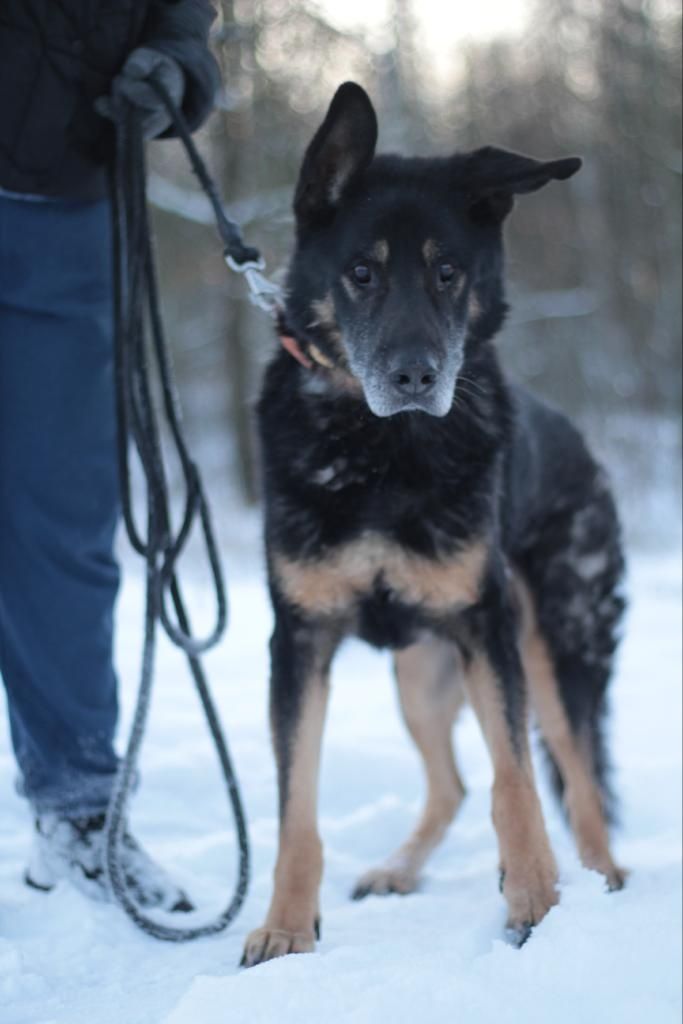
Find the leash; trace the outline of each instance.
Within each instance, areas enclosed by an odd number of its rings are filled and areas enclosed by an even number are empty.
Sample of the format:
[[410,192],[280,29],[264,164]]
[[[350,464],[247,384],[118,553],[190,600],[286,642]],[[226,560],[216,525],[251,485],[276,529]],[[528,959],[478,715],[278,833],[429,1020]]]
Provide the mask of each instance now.
[[212,205],[219,235],[223,243],[225,262],[232,271],[244,275],[249,289],[249,298],[252,304],[269,314],[279,325],[279,339],[284,348],[305,368],[311,369],[315,362],[329,367],[314,349],[314,361],[302,349],[298,341],[286,332],[282,316],[284,297],[281,288],[264,276],[265,262],[257,250],[244,244],[239,228],[226,215],[215,186],[200,155],[184,120],[167,93],[157,80],[151,80],[151,84],[162,99],[172,120],[176,134],[183,143],[194,172]]
[[212,206],[219,235],[224,245],[224,259],[231,270],[244,276],[248,284],[250,301],[275,319],[282,304],[282,293],[280,288],[264,276],[265,262],[257,249],[245,245],[239,227],[227,217],[216,187],[193,140],[184,118],[158,80],[153,79],[149,81],[164,103],[171,118],[175,132],[185,149],[193,170]]
[[[219,933],[234,920],[244,901],[249,883],[250,859],[246,821],[237,779],[200,657],[219,642],[227,625],[227,598],[211,516],[199,470],[191,457],[180,424],[180,407],[164,333],[146,199],[146,170],[143,140],[134,108],[125,103],[115,124],[116,148],[111,181],[114,251],[114,315],[116,398],[118,426],[117,446],[123,518],[132,547],[146,562],[146,601],[141,675],[131,731],[111,795],[105,827],[105,865],[112,894],[130,918],[146,933],[161,940],[182,942]],[[121,863],[120,850],[126,826],[128,804],[137,776],[137,765],[150,710],[158,625],[185,654],[218,757],[235,826],[238,852],[237,876],[234,891],[226,909],[210,922],[183,928],[146,915],[131,897]],[[258,251],[244,244],[238,227],[226,216],[214,184],[181,116],[161,84],[151,81],[166,106],[196,174],[213,207],[228,267],[245,276],[253,304],[276,317],[281,291],[263,276],[264,263]],[[211,631],[203,638],[194,636],[182,594],[176,566],[195,522],[199,521],[216,597],[216,619]],[[175,533],[171,523],[169,496],[161,445],[161,425],[154,406],[151,378],[153,365],[159,376],[163,414],[181,469],[185,493],[182,521]],[[136,448],[148,491],[145,531],[137,527],[132,508],[128,441]]]

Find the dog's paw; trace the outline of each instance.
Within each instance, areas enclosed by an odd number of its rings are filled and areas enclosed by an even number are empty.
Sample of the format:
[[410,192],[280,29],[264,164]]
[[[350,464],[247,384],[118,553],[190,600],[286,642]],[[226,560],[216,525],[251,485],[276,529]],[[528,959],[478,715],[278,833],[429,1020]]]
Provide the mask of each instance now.
[[502,872],[501,877],[503,894],[508,905],[508,918],[506,926],[506,935],[514,945],[521,946],[528,938],[533,927],[542,921],[551,908],[558,903],[559,897],[556,885],[557,879],[554,866],[542,864],[533,869],[527,869],[519,876],[508,870]]
[[379,895],[396,894],[406,895],[414,891],[418,884],[418,879],[415,873],[404,867],[385,867],[371,869],[359,878],[352,892],[352,899],[359,900],[371,894]]
[[605,874],[608,892],[614,892],[619,891],[624,888],[629,874],[629,870],[613,865]]
[[533,927],[530,922],[522,922],[514,926],[507,924],[505,930],[505,940],[512,946],[518,949],[522,947],[530,936],[532,932]]
[[312,952],[315,948],[317,929],[309,931],[295,931],[266,927],[262,927],[251,932],[247,938],[240,966],[250,967],[266,961],[293,953],[305,953]]

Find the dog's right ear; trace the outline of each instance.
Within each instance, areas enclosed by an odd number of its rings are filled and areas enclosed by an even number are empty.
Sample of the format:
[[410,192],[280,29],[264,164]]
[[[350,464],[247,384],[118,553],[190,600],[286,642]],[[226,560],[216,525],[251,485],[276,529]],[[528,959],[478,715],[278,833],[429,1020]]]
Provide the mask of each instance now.
[[469,154],[458,161],[462,181],[460,186],[470,192],[469,211],[472,218],[479,221],[501,222],[512,208],[515,195],[530,193],[538,190],[553,180],[566,180],[577,172],[583,164],[580,158],[572,157],[543,161],[488,145]]
[[298,224],[305,225],[326,220],[332,216],[345,191],[369,165],[374,155],[378,131],[376,114],[366,91],[353,82],[347,82],[339,87],[332,101],[324,121],[311,142],[305,154],[295,195],[294,208]]

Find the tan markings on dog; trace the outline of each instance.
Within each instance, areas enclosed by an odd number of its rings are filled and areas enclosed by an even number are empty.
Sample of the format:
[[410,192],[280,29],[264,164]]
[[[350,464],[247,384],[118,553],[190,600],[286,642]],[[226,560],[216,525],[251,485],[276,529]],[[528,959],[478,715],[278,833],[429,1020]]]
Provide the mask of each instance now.
[[350,371],[347,364],[347,358],[342,345],[342,336],[337,322],[332,294],[328,292],[323,299],[314,300],[311,304],[311,308],[314,318],[309,324],[309,328],[320,328],[324,331],[326,340],[333,348],[338,361],[336,362],[326,354],[314,343],[307,345],[307,351],[311,358],[319,365],[330,371],[330,380],[340,390],[360,397],[363,393],[361,383]]
[[341,333],[336,318],[333,298],[330,292],[323,299],[315,300],[311,303],[311,310],[314,318],[308,325],[310,329],[318,327],[323,330],[328,341],[333,344],[335,348],[341,352]]
[[315,300],[311,303],[311,309],[315,318],[308,326],[312,328],[317,326],[330,327],[337,327],[334,304],[332,294],[328,292],[324,298]]
[[484,541],[475,541],[470,546],[447,559],[439,560],[422,557],[375,533],[367,532],[354,541],[334,548],[322,559],[307,561],[294,561],[281,554],[274,555],[274,569],[281,588],[292,602],[310,613],[328,615],[345,612],[360,597],[371,592],[378,577],[402,601],[436,611],[475,604],[478,599],[489,548]]
[[[315,946],[315,923],[318,917],[318,899],[323,863],[322,848],[317,825],[317,806],[320,751],[329,691],[327,675],[316,671],[306,682],[296,729],[290,749],[287,771],[287,788],[281,814],[278,855],[274,875],[274,889],[264,926],[250,933],[245,943],[244,964],[250,965],[292,952],[308,952]],[[279,765],[281,785],[284,765]]]
[[422,254],[427,265],[433,265],[439,254],[439,249],[437,243],[432,239],[427,239],[422,246]]
[[475,322],[482,316],[482,306],[476,291],[472,289],[468,298],[468,317],[471,322]]
[[371,254],[374,260],[381,264],[386,265],[389,259],[389,243],[385,240],[378,240],[373,247]]
[[558,900],[556,889],[557,869],[547,835],[531,766],[526,728],[521,729],[521,756],[513,743],[504,708],[501,686],[485,654],[477,652],[464,673],[466,692],[478,718],[493,761],[492,819],[498,836],[501,869],[503,873],[503,893],[508,905],[508,926],[516,930],[538,923]]
[[334,369],[334,363],[314,344],[310,344],[308,347],[308,352],[315,362],[324,367],[330,369]]
[[521,577],[517,575],[516,584],[523,610],[521,649],[524,666],[530,690],[531,701],[546,743],[559,769],[565,785],[565,803],[582,862],[587,867],[598,871],[606,877],[610,889],[622,889],[627,873],[615,864],[609,846],[608,830],[603,811],[601,798],[593,774],[588,751],[582,751],[573,733],[562,702],[551,657],[539,628],[531,594]]
[[367,872],[359,879],[353,895],[359,897],[372,893],[381,894],[391,892],[407,893],[415,890],[422,867],[433,849],[440,843],[463,800],[465,791],[455,762],[452,739],[452,726],[465,700],[456,648],[430,637],[394,655],[395,670],[402,713],[409,732],[422,756],[428,789],[425,805],[417,826],[409,837],[382,865]]

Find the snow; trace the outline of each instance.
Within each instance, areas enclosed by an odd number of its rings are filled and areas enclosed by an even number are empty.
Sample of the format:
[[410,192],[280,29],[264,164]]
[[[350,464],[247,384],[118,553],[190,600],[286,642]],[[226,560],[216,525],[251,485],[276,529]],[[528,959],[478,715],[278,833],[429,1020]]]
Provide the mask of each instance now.
[[[0,743],[0,915],[0,1021],[4,1024],[259,1024],[315,1022],[458,1024],[595,1022],[671,1024],[681,1018],[681,717],[680,554],[636,556],[629,586],[633,606],[613,693],[613,740],[623,823],[614,843],[618,859],[633,870],[626,890],[607,896],[598,876],[581,868],[560,815],[543,788],[548,825],[561,870],[561,901],[519,952],[503,942],[504,906],[497,889],[495,838],[489,818],[490,767],[473,715],[467,711],[456,728],[458,752],[469,795],[453,828],[429,864],[419,893],[351,902],[347,897],[357,876],[391,850],[413,825],[423,789],[416,755],[400,723],[386,656],[349,642],[335,664],[333,694],[324,749],[320,806],[326,865],[322,894],[323,938],[315,954],[274,961],[246,971],[237,967],[245,934],[262,922],[268,900],[277,833],[274,768],[267,730],[267,640],[271,619],[260,567],[244,562],[231,582],[232,621],[229,636],[207,662],[245,795],[254,861],[252,888],[239,919],[225,935],[185,946],[165,945],[140,934],[115,906],[91,903],[64,884],[47,896],[26,889],[20,881],[30,839],[27,811],[10,784],[14,768],[4,721]],[[157,686],[133,816],[134,831],[207,911],[224,906],[234,879],[235,845],[213,754],[182,659],[165,642],[160,648]],[[126,728],[137,680],[141,614],[141,576],[133,567],[128,573],[118,615],[118,654]],[[211,619],[210,596],[194,573],[186,594],[197,622]]]

